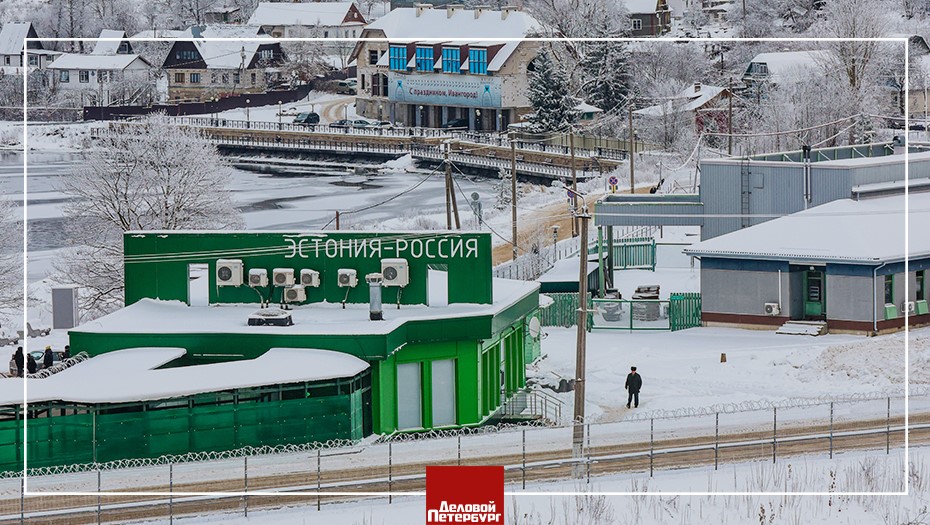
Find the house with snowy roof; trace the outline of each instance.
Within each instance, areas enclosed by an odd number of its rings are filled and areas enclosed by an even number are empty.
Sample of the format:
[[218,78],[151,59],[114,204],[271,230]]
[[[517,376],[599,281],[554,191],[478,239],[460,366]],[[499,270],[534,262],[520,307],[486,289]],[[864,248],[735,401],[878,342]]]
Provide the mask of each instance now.
[[417,7],[396,9],[368,25],[362,33],[362,38],[379,38],[387,41],[359,41],[350,57],[356,60],[358,81],[357,111],[366,117],[397,122],[409,126],[438,127],[448,125],[476,130],[503,130],[532,110],[526,95],[528,88],[528,68],[537,54],[538,43],[518,39],[540,33],[542,26],[530,15],[510,6],[496,10],[482,7],[466,9],[458,4],[439,9],[420,3]]
[[818,74],[830,58],[829,52],[824,50],[811,50],[807,51],[794,51],[761,53],[755,56],[748,65],[742,77],[743,83],[751,88],[798,82],[807,80]]
[[671,29],[671,10],[667,0],[624,0],[624,5],[629,15],[631,35],[635,37],[654,36],[660,36]]
[[247,23],[252,26],[259,26],[268,35],[278,38],[317,36],[324,38],[354,38],[359,36],[367,22],[354,2],[310,2],[296,3],[274,2],[260,2]]
[[[261,93],[283,82],[280,66],[284,59],[284,54],[280,44],[254,26],[212,25],[204,27],[192,27],[184,33],[185,39],[174,41],[162,66],[168,73],[168,98],[172,101],[202,101],[244,93]],[[242,40],[207,40],[210,38],[242,38]]]
[[45,49],[40,41],[34,40],[25,43],[25,38],[36,39],[38,36],[31,22],[7,22],[0,30],[0,66],[5,74],[21,74],[24,63],[24,43],[28,53],[28,64],[30,68],[45,69],[61,52]]
[[242,14],[241,7],[236,5],[230,5],[224,1],[222,4],[216,4],[204,11],[204,21],[208,24],[236,24],[242,22]]
[[[877,333],[902,329],[906,319],[910,326],[929,325],[927,273],[930,268],[930,238],[921,228],[930,222],[930,185],[924,184],[911,189],[909,197],[904,196],[903,183],[885,184],[885,190],[898,189],[896,194],[857,195],[856,199],[840,199],[695,244],[683,251],[701,261],[702,320],[705,324],[753,327],[774,327],[786,325],[783,329],[797,330],[800,325],[791,321],[821,322],[820,326],[835,332]],[[905,219],[911,224],[910,237],[905,239]],[[906,197],[910,212],[905,215]]]
[[103,29],[99,35],[99,40],[97,40],[91,53],[93,55],[106,55],[133,54],[132,44],[127,38],[125,31],[117,30]]
[[648,120],[657,121],[685,116],[694,124],[696,132],[700,133],[706,129],[720,130],[725,132],[727,128],[727,111],[723,105],[730,96],[730,91],[725,87],[709,85],[695,82],[667,100],[662,101],[661,103],[634,111],[634,115]]
[[69,92],[79,97],[81,105],[93,106],[98,105],[121,105],[151,102],[148,98],[154,88],[153,67],[143,58],[136,54],[85,54],[67,53],[60,56],[48,67],[53,73],[52,82],[61,92]]

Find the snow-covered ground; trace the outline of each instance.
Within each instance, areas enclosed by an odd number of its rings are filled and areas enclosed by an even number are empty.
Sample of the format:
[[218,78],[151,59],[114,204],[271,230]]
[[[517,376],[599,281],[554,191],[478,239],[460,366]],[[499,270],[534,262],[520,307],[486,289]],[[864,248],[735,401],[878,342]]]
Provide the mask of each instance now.
[[[930,496],[927,473],[930,469],[926,449],[913,448],[910,455],[911,483],[909,496],[844,496],[840,495],[806,496],[674,495],[679,492],[896,492],[904,490],[904,453],[894,449],[890,455],[861,452],[839,454],[833,461],[823,457],[796,457],[773,464],[766,462],[750,462],[725,465],[715,472],[712,467],[659,471],[651,478],[645,473],[629,473],[593,478],[590,484],[578,480],[527,484],[526,491],[538,495],[524,495],[521,486],[514,484],[504,487],[508,494],[504,503],[505,522],[512,525],[694,524],[698,523],[784,525],[916,524],[925,523]],[[390,505],[386,498],[342,504],[326,504],[317,512],[314,497],[309,495],[307,503],[269,511],[251,510],[247,519],[241,515],[221,514],[175,519],[176,523],[191,525],[223,524],[232,525],[268,524],[279,525],[304,525],[308,523],[326,523],[332,525],[400,525],[424,523],[425,506],[423,496],[397,496]],[[647,492],[664,492],[668,495],[545,495],[551,492],[617,492],[638,493]]]

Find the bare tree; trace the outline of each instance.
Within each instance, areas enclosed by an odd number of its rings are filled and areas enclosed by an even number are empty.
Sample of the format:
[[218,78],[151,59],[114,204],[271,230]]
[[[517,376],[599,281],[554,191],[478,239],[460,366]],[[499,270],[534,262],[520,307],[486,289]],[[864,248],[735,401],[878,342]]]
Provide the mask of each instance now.
[[22,210],[10,200],[0,200],[0,284],[0,314],[12,314],[22,310],[23,303],[23,231]]
[[[318,75],[324,73],[329,68],[325,62],[325,44],[317,40],[307,40],[303,41],[292,41],[282,42],[281,47],[284,52],[285,58],[282,68],[288,78],[292,81],[310,82]],[[302,38],[317,38],[322,37],[322,32],[318,25],[294,31],[290,36]]]
[[123,300],[122,234],[132,230],[227,229],[240,226],[241,220],[231,201],[229,191],[229,170],[214,146],[195,129],[173,125],[164,115],[151,115],[133,123],[111,127],[100,139],[97,146],[64,182],[62,189],[71,199],[64,212],[70,223],[69,231],[75,244],[62,259],[59,269],[89,293],[82,299],[85,311],[92,315],[99,315],[120,306]]

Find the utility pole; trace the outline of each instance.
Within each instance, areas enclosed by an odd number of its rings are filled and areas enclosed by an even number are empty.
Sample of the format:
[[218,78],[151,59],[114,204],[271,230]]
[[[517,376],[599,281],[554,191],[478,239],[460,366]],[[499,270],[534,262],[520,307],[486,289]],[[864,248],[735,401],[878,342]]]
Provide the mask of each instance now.
[[728,81],[728,115],[727,120],[728,142],[728,156],[732,156],[733,134],[732,124],[733,110],[732,80],[731,76]]
[[[574,390],[573,438],[572,443],[573,458],[578,462],[584,455],[583,447],[584,443],[585,388],[587,312],[587,243],[589,214],[586,203],[582,197],[582,206],[580,214],[576,214],[576,218],[580,220],[580,245],[579,289],[578,296],[579,304],[577,322],[576,368]],[[575,463],[573,470],[574,477],[581,478],[585,470],[580,463]],[[577,198],[577,192],[573,195]]]
[[630,149],[629,153],[630,175],[630,192],[631,194],[635,193],[634,172],[634,158],[635,148],[633,122],[633,104],[631,99],[628,105],[629,137],[629,143]]
[[340,212],[337,210],[335,213],[335,229],[338,231],[340,228]]
[[[575,158],[574,137],[573,129],[569,129],[570,155],[570,166],[572,178],[573,204],[573,209],[577,211],[577,182]],[[573,237],[578,235],[579,229],[579,220],[576,214],[573,220],[572,229],[573,233]]]
[[518,230],[517,215],[517,183],[516,160],[516,153],[515,142],[511,133],[508,133],[508,138],[510,142],[511,150],[511,185],[512,197],[511,201],[512,215],[512,259],[516,260],[518,256],[517,251]]
[[451,201],[452,197],[451,178],[451,166],[449,162],[449,151],[450,145],[446,142],[444,150],[444,158],[445,178],[444,182],[445,190],[447,230],[452,230],[452,212]]

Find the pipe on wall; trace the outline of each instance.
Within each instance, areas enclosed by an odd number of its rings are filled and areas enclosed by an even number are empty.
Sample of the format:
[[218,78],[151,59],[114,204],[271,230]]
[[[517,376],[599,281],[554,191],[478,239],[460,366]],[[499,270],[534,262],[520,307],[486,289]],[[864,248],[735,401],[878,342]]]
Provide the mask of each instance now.
[[873,299],[872,303],[873,309],[872,308],[873,318],[873,332],[877,333],[877,282],[877,271],[888,264],[884,262],[878,266],[873,269]]

